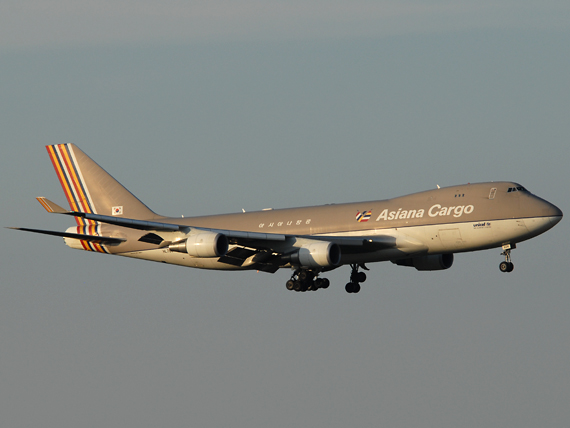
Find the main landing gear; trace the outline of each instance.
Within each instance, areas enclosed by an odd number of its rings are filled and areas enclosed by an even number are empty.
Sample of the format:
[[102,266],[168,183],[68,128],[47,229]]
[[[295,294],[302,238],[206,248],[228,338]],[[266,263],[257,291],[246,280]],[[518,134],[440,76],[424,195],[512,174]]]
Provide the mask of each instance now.
[[501,272],[512,272],[514,268],[514,265],[511,260],[511,250],[516,248],[516,245],[512,244],[514,245],[507,244],[502,247],[504,251],[504,252],[500,254],[505,256],[505,261],[500,263],[499,268]]
[[366,270],[368,270],[364,265],[354,264],[350,264],[352,270],[350,277],[350,282],[346,284],[345,289],[347,293],[358,293],[361,288],[360,283],[365,282],[366,280],[366,274],[363,272],[359,272],[359,266]]
[[[327,278],[318,278],[318,272],[306,269],[297,269],[286,283],[286,288],[289,290],[293,290],[298,292],[313,291],[320,289],[325,289],[329,287],[330,283]],[[360,267],[365,270],[369,269],[363,264],[351,264],[351,269],[350,282],[346,284],[345,290],[349,293],[358,293],[362,287],[359,284],[366,281],[366,273],[358,271]]]
[[330,283],[327,278],[318,278],[316,274],[310,270],[302,269],[294,272],[290,280],[287,281],[286,286],[288,290],[293,290],[299,292],[311,291],[315,291],[319,289],[325,289],[329,287]]

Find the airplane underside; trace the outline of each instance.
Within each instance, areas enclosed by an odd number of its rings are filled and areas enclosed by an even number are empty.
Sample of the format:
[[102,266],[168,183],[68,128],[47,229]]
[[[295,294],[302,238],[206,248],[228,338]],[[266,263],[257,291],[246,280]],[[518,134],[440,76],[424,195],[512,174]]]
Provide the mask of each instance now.
[[[324,278],[320,278],[320,274],[349,264],[351,268],[350,281],[347,285],[347,291],[355,293],[360,290],[360,284],[366,280],[366,274],[358,269],[367,269],[365,264],[379,262],[391,261],[400,266],[414,267],[418,270],[442,270],[450,268],[453,262],[453,254],[501,247],[505,246],[505,262],[500,263],[500,271],[511,272],[514,268],[510,255],[510,250],[516,248],[516,244],[529,239],[549,229],[556,221],[556,217],[540,217],[538,218],[514,219],[472,223],[456,223],[396,229],[367,230],[354,234],[341,234],[353,237],[368,237],[376,235],[412,238],[413,245],[375,251],[343,253],[339,265],[330,268],[312,269],[300,268],[290,264],[250,263],[260,252],[234,245],[229,247],[226,257],[196,257],[164,248],[115,254],[122,256],[195,268],[212,270],[243,271],[256,270],[264,272],[273,273],[280,269],[290,269],[294,272],[286,284],[288,289],[298,291],[312,291],[322,288],[328,288],[329,282]],[[241,258],[230,256],[235,252],[242,252]]]

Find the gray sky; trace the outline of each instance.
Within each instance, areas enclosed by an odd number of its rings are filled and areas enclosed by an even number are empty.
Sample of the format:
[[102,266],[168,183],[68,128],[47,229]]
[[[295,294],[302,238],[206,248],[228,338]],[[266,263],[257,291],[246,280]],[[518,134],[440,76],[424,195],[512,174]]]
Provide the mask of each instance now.
[[[445,185],[492,180],[515,180],[569,213],[570,5],[560,1],[409,1],[308,1],[40,1],[0,1],[0,161],[2,226],[23,226],[62,230],[72,225],[68,219],[47,215],[34,198],[42,195],[62,204],[65,200],[43,146],[73,141],[156,212],[167,215],[194,215],[386,198]],[[361,293],[346,295],[347,266],[328,274],[332,287],[312,294],[286,291],[287,270],[275,274],[210,272],[70,250],[59,239],[0,229],[0,411],[3,427],[85,427],[335,427],[358,426],[419,427],[562,427],[570,418],[570,299],[567,252],[570,230],[566,218],[554,229],[514,250],[515,271],[507,276],[499,272],[500,249],[457,255],[454,267],[444,272],[419,272],[387,263],[374,264]]]

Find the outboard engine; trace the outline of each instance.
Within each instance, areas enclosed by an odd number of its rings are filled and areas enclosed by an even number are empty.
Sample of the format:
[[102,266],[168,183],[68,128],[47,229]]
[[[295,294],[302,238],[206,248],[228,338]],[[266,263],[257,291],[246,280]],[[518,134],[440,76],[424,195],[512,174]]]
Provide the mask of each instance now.
[[223,234],[205,231],[191,236],[186,239],[170,245],[169,246],[170,251],[185,253],[195,257],[211,258],[224,256],[228,252],[229,243],[227,237]]

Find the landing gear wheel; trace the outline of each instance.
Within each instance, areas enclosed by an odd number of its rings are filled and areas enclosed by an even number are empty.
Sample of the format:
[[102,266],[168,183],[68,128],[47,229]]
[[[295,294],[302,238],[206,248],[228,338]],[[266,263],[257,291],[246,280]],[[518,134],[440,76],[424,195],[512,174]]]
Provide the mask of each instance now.
[[345,288],[348,293],[358,293],[361,288],[360,283],[366,281],[366,274],[363,272],[359,272],[359,267],[362,267],[364,269],[368,269],[363,265],[355,264],[351,264],[351,269],[350,282],[346,284]]
[[503,272],[512,272],[514,269],[514,264],[511,262],[506,262],[506,261],[500,263],[499,267],[502,273]]
[[298,275],[298,279],[302,281],[312,281],[312,280],[314,277],[314,273],[306,270],[302,270]]
[[357,293],[359,292],[361,288],[359,283],[353,282],[351,282],[346,284],[345,289],[347,293]]
[[505,261],[500,263],[499,267],[501,272],[512,272],[514,268],[514,266],[511,260],[511,250],[516,248],[515,244],[511,245],[507,245],[503,246],[504,252],[500,254],[505,256]]
[[291,277],[286,283],[286,288],[289,290],[293,290],[299,292],[311,291],[315,291],[321,288],[325,289],[329,287],[330,283],[327,278],[320,278],[316,276],[319,274],[312,270],[308,269],[303,269],[299,268],[291,276]]

